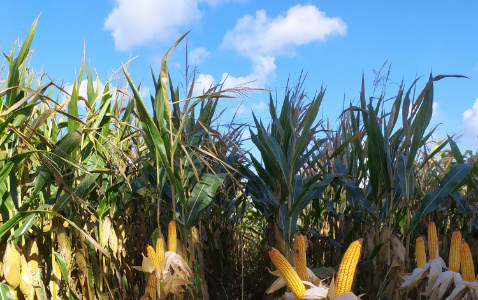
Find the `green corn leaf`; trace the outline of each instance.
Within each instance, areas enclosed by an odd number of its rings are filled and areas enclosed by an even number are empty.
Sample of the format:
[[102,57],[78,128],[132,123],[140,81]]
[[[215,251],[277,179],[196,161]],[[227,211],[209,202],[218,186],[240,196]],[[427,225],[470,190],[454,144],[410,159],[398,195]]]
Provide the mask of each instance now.
[[415,214],[412,219],[412,222],[422,217],[435,210],[439,207],[440,202],[443,198],[459,188],[464,183],[462,183],[472,168],[472,165],[461,164],[457,164],[445,175],[441,183],[439,188],[428,193],[427,193],[422,202],[419,210]]
[[325,92],[321,91],[307,111],[307,112],[304,118],[304,125],[300,136],[295,146],[295,150],[292,159],[291,164],[293,164],[297,159],[299,155],[303,153],[302,149],[307,146],[306,140],[310,140],[310,136],[311,132],[310,131],[318,113],[324,94]]
[[222,183],[226,176],[226,174],[216,174],[216,175],[207,173],[202,176],[199,183],[195,185],[187,202],[187,211],[184,222],[186,226],[186,230],[193,226],[195,221],[199,215],[211,202],[218,188]]
[[14,300],[14,298],[10,291],[9,287],[8,285],[4,283],[0,283],[0,300]]
[[[10,71],[7,80],[7,86],[9,87],[20,86],[20,74],[19,70],[24,63],[27,57],[33,38],[37,23],[38,17],[33,23],[16,59],[10,65]],[[17,98],[17,92],[18,91],[14,90],[7,94],[6,103],[8,107],[12,106],[16,102]]]
[[55,252],[54,255],[56,260],[59,265],[62,275],[62,276],[68,287],[69,283],[69,277],[67,267],[64,260],[63,259],[59,253]]

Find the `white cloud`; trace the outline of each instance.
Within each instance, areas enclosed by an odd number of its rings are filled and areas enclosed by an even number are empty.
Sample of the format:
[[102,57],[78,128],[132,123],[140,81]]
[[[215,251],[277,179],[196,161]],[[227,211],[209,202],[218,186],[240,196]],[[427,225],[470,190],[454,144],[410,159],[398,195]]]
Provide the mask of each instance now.
[[296,5],[288,10],[285,16],[281,15],[274,18],[269,18],[264,10],[256,11],[255,16],[247,15],[238,20],[235,27],[227,32],[222,43],[222,48],[235,50],[239,54],[250,59],[252,63],[252,72],[246,76],[236,77],[229,74],[223,74],[222,79],[225,89],[252,81],[255,81],[247,86],[255,88],[263,88],[276,72],[275,57],[290,54],[298,46],[308,44],[314,41],[325,41],[329,36],[346,34],[347,26],[340,18],[334,18],[326,17],[324,12],[320,11],[315,5]]
[[233,88],[234,87],[247,84],[248,87],[253,88],[260,88],[264,87],[267,82],[272,76],[276,68],[275,61],[275,57],[260,57],[252,59],[253,67],[253,71],[249,74],[243,77],[235,77],[227,73],[223,73],[221,80],[223,84],[223,89]]
[[193,96],[197,96],[202,95],[210,88],[214,86],[214,79],[212,75],[208,74],[200,74],[197,78],[194,84],[193,92]]
[[255,16],[247,15],[238,20],[235,28],[227,32],[223,41],[223,47],[229,49],[234,49],[239,53],[248,57],[254,57],[262,55],[283,55],[288,50],[293,47],[307,44],[314,41],[325,41],[329,36],[336,35],[345,35],[347,30],[347,26],[343,20],[339,18],[332,18],[326,17],[324,12],[320,11],[316,6],[310,5],[296,5],[288,10],[286,16],[280,15],[275,18],[269,18],[264,10],[257,11]]
[[475,137],[478,135],[478,98],[477,98],[474,103],[471,109],[467,109],[463,114],[463,121],[466,133]]
[[258,102],[260,103],[253,103],[249,105],[246,105],[244,102],[240,104],[234,109],[233,108],[232,113],[239,115],[246,113],[250,113],[252,112],[256,113],[268,108],[268,105],[263,101]]
[[173,1],[155,0],[116,0],[116,6],[108,16],[104,24],[104,28],[110,31],[114,39],[116,48],[122,50],[127,50],[136,45],[146,45],[151,42],[156,41],[168,41],[179,36],[179,29],[187,25],[191,25],[200,20],[203,14],[198,8],[198,4],[202,0],[177,0]]
[[194,65],[198,65],[202,63],[210,54],[204,47],[200,47],[192,50],[188,53],[188,56],[189,64]]
[[[87,79],[82,79],[78,95],[83,97],[87,100]],[[64,88],[66,92],[68,92],[71,96],[73,89],[73,84],[67,84]],[[99,82],[99,94],[100,96],[104,89],[104,85],[100,80]],[[96,92],[98,82],[96,80],[94,81],[93,82],[93,87]],[[78,105],[84,105],[84,103],[81,99],[78,103],[80,104]]]

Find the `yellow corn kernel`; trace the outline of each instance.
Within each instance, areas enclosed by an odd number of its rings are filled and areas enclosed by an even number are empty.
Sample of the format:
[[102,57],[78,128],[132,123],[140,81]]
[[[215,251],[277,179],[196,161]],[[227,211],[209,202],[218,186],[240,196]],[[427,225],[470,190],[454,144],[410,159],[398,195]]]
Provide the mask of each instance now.
[[418,237],[416,240],[415,250],[415,254],[417,266],[417,268],[423,269],[426,263],[426,256],[425,249],[424,240],[422,237]]
[[160,261],[164,259],[165,255],[164,248],[164,242],[162,238],[158,237],[156,244],[156,254],[158,258]]
[[461,233],[459,230],[455,230],[452,236],[450,248],[449,259],[449,269],[454,272],[459,272],[460,266],[460,257],[462,237]]
[[296,249],[300,251],[303,256],[305,262],[306,260],[306,252],[305,241],[303,236],[301,233],[297,233],[295,241],[296,243]]
[[473,261],[470,249],[467,243],[463,241],[461,245],[460,253],[461,255],[461,261],[462,277],[464,281],[472,282],[475,281],[475,273]]
[[148,293],[151,300],[156,300],[156,291],[157,280],[154,274],[152,274],[149,278],[146,284],[145,293],[146,296]]
[[350,292],[352,287],[353,282],[356,268],[361,252],[362,243],[363,239],[359,239],[351,244],[345,253],[340,265],[339,270],[337,277],[335,294],[336,296]]
[[269,255],[272,261],[276,267],[279,271],[282,277],[291,291],[297,298],[302,299],[306,289],[299,276],[295,270],[292,267],[285,257],[276,249],[272,247],[269,251]]
[[160,263],[160,261],[153,247],[148,245],[147,250],[147,255],[148,257],[153,263],[158,270],[160,270],[159,261]]
[[300,251],[298,250],[296,250],[295,257],[295,264],[296,270],[298,274],[300,279],[303,281],[308,281],[309,279],[306,264],[304,257]]
[[168,229],[168,251],[176,252],[177,248],[177,238],[175,221],[173,220],[171,221],[170,221]]
[[434,222],[430,222],[428,225],[428,242],[429,254],[430,260],[432,260],[438,258],[438,239],[437,234],[436,227]]

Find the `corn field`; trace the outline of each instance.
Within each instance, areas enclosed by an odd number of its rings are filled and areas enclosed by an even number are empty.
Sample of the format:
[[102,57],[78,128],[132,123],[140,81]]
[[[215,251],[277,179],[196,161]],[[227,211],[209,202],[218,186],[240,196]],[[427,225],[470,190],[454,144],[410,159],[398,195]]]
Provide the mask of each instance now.
[[[478,299],[478,164],[476,151],[459,149],[453,135],[434,143],[431,138],[436,128],[431,125],[435,83],[457,75],[441,75],[418,79],[409,86],[402,84],[392,96],[383,88],[380,93],[371,95],[365,89],[366,78],[356,80],[362,88],[357,102],[344,109],[336,126],[318,117],[322,101],[327,101],[327,91],[322,88],[313,96],[302,88],[303,78],[288,87],[282,99],[269,95],[269,115],[261,117],[254,115],[252,124],[223,123],[218,105],[223,99],[250,93],[266,94],[243,86],[230,89],[214,86],[200,96],[193,96],[195,72],[191,72],[186,93],[182,93],[169,75],[167,65],[168,56],[185,36],[178,40],[163,58],[160,71],[152,70],[153,89],[146,98],[128,74],[128,62],[102,87],[93,83],[99,81],[83,58],[71,93],[32,67],[36,62],[31,48],[37,23],[36,19],[23,43],[6,54],[0,72],[0,294],[5,299],[358,299]],[[253,155],[245,145],[243,132],[250,132],[250,141],[258,151]],[[87,77],[87,96],[80,95],[80,83]]]

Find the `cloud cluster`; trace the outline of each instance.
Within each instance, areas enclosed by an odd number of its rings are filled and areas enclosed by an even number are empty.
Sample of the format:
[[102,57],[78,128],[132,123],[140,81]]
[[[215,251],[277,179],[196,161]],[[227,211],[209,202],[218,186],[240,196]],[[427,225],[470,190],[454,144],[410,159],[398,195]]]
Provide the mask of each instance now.
[[[179,29],[187,25],[191,25],[200,20],[203,14],[198,7],[199,2],[210,2],[211,1],[191,0],[159,1],[160,0],[116,0],[116,6],[108,16],[104,24],[104,28],[110,31],[114,39],[116,48],[120,50],[129,50],[132,46],[144,45],[156,41],[168,41],[179,36]],[[214,3],[219,1],[212,1]]]
[[463,122],[467,133],[475,137],[478,136],[478,98],[477,98],[474,103],[471,109],[467,109],[463,114]]
[[345,35],[347,31],[347,26],[343,20],[335,17],[333,18],[328,17],[314,5],[296,5],[288,10],[285,16],[280,15],[275,18],[269,18],[265,10],[260,10],[256,12],[255,16],[247,15],[239,19],[234,29],[227,32],[225,36],[222,44],[224,48],[236,50],[239,53],[248,57],[254,57],[266,55],[273,56],[284,55],[294,47],[307,44],[314,41],[325,41],[329,36],[338,35]]
[[347,26],[343,20],[335,17],[333,18],[328,17],[314,5],[297,5],[288,9],[285,15],[280,15],[272,18],[268,17],[265,10],[256,11],[255,16],[247,15],[238,20],[235,27],[227,32],[223,40],[222,45],[223,49],[231,49],[251,60],[253,72],[248,75],[237,78],[229,75],[229,81],[231,85],[239,83],[249,82],[255,80],[255,84],[251,87],[264,87],[274,74],[276,67],[275,62],[275,58],[279,56],[288,55],[294,52],[296,47],[308,44],[315,41],[324,41],[329,37],[335,35],[345,35],[347,30]]
[[188,64],[193,65],[199,65],[211,54],[203,47],[199,47],[189,51],[188,56]]

